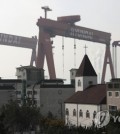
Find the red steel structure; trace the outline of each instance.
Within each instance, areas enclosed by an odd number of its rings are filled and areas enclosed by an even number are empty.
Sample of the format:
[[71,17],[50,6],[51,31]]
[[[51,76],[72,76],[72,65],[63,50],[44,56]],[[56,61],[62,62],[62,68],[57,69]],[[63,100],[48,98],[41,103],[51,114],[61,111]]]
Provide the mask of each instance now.
[[74,15],[76,16],[67,16],[59,17],[58,16],[57,21],[45,18],[40,17],[40,19],[38,19],[37,26],[39,27],[39,31],[38,50],[36,63],[36,67],[41,68],[43,69],[45,56],[46,56],[47,63],[50,77],[50,79],[56,79],[56,76],[54,63],[52,51],[52,46],[53,42],[51,41],[51,37],[55,37],[57,35],[72,38],[77,39],[84,40],[101,43],[106,45],[105,55],[103,67],[102,77],[101,82],[103,83],[105,80],[106,68],[107,64],[109,64],[112,78],[114,78],[114,71],[111,57],[110,46],[111,34],[109,33],[104,32],[83,27],[75,25],[75,22],[80,21],[80,16],[78,15]]
[[36,52],[37,38],[36,36],[31,38],[18,36],[14,35],[7,34],[3,33],[0,33],[0,45],[5,45],[9,46],[20,47],[25,48],[32,49],[32,54],[31,58],[30,65],[33,66],[33,62],[36,62]]

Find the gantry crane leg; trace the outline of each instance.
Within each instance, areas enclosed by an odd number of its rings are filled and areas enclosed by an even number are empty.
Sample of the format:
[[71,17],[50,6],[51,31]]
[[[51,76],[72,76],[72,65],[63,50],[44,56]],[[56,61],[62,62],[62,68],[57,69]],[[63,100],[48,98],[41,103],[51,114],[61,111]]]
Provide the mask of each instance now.
[[47,32],[45,35],[45,38],[46,36],[45,41],[44,48],[46,56],[46,57],[48,68],[50,79],[56,79],[56,76],[54,63],[52,49],[52,43],[54,43],[50,40],[50,36]]
[[105,56],[104,60],[103,69],[101,83],[103,83],[105,82],[105,76],[107,65],[108,64],[109,64],[111,73],[111,77],[114,78],[115,78],[113,66],[111,55],[110,49],[110,45],[106,45]]
[[39,36],[38,49],[36,60],[36,67],[39,68],[43,68],[44,66],[45,53],[44,49],[45,35],[43,31],[42,30],[38,30],[41,32],[39,32]]
[[56,79],[56,77],[54,63],[52,51],[52,41],[50,39],[50,35],[47,33],[41,30],[40,31],[39,36],[38,51],[37,59],[36,63],[36,67],[41,68],[45,67],[44,66],[44,62],[45,58],[46,55],[46,59],[48,67],[48,68],[50,79]]
[[30,66],[33,66],[34,61],[36,66],[36,50],[34,49],[32,49],[32,53],[31,57]]

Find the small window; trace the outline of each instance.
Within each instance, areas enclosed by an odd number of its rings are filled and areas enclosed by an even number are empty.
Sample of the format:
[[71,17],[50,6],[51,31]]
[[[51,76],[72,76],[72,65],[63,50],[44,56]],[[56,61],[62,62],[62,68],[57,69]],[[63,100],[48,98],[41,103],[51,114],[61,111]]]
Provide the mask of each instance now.
[[94,111],[93,114],[93,119],[94,119],[96,115],[96,111]]
[[32,91],[27,91],[27,94],[31,94],[32,96]]
[[74,108],[73,112],[73,116],[76,116],[76,110]]
[[36,95],[37,93],[37,91],[33,91],[33,94]]
[[113,84],[109,83],[111,84],[108,84],[108,88],[113,88]]
[[115,97],[119,97],[119,92],[115,92]]
[[79,117],[83,117],[83,113],[81,109],[79,112]]
[[21,91],[16,91],[16,94],[19,95],[21,94]]
[[66,115],[69,116],[69,111],[67,107],[66,111]]
[[90,118],[90,114],[88,110],[86,112],[86,118]]
[[117,111],[117,106],[115,106],[109,105],[109,110],[110,112]]
[[112,92],[108,92],[108,96],[111,97],[112,96]]
[[114,88],[120,88],[120,84],[116,83],[114,84]]
[[79,79],[78,81],[78,87],[82,86],[81,85],[81,81]]

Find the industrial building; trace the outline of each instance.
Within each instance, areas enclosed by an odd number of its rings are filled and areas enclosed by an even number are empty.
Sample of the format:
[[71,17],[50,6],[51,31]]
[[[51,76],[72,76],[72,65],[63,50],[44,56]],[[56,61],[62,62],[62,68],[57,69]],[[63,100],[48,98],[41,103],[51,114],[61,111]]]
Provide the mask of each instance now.
[[117,79],[111,79],[111,81],[106,84],[107,96],[107,106],[108,110],[112,112],[118,110],[120,110],[120,102],[119,104],[120,100],[120,78],[115,78]]

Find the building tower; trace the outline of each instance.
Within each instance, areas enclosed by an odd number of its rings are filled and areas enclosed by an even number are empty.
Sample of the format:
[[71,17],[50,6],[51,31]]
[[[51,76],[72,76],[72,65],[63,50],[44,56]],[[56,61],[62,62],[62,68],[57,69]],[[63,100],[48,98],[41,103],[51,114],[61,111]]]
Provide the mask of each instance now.
[[86,88],[91,85],[96,85],[97,83],[97,75],[89,59],[87,55],[85,54],[84,58],[83,59],[79,68],[76,73],[75,84],[75,91],[77,92],[78,91],[82,91]]
[[75,78],[77,70],[78,69],[72,68],[70,71],[70,81],[72,85],[75,85]]

